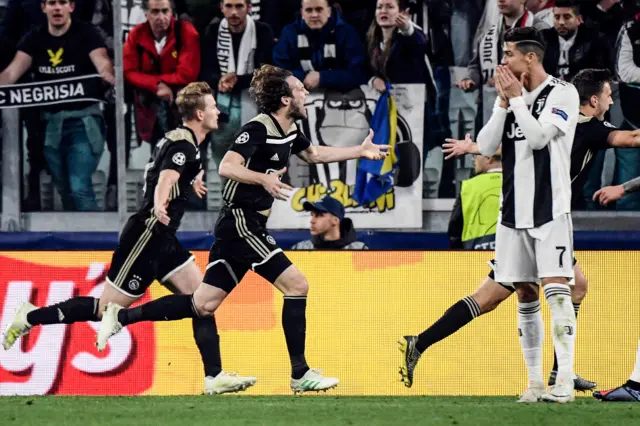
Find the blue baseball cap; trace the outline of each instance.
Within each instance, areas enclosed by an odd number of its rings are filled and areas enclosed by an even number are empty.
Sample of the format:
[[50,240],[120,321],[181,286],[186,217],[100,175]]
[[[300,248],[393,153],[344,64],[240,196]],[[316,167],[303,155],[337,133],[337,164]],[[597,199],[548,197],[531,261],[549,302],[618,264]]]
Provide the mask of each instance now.
[[317,202],[313,203],[308,201],[303,203],[303,207],[305,211],[316,212],[330,213],[336,217],[341,221],[344,219],[345,211],[344,207],[339,201],[332,197],[326,196],[321,200]]

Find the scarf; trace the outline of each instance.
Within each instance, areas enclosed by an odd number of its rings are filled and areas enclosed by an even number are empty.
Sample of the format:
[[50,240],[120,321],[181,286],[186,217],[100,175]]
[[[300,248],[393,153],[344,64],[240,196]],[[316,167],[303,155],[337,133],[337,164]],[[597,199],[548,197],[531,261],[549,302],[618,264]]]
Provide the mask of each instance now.
[[298,33],[297,40],[298,54],[301,66],[305,73],[316,71],[313,64],[314,62],[324,70],[335,69],[337,68],[336,54],[336,29],[332,28],[328,33],[322,49],[314,51],[309,41],[309,38],[304,33]]
[[[480,63],[482,71],[482,84],[486,85],[489,79],[493,78],[497,66],[500,62],[499,53],[499,43],[501,43],[504,29],[504,18],[502,17],[493,25],[481,40],[479,48]],[[517,20],[511,28],[518,27],[530,27],[533,23],[534,15],[525,9],[523,16]]]
[[252,73],[254,69],[254,53],[257,47],[257,39],[255,22],[250,18],[247,19],[247,23],[241,41],[237,61],[234,54],[231,34],[229,30],[227,18],[224,18],[220,23],[217,42],[217,55],[221,74],[234,73],[238,75],[244,75]]

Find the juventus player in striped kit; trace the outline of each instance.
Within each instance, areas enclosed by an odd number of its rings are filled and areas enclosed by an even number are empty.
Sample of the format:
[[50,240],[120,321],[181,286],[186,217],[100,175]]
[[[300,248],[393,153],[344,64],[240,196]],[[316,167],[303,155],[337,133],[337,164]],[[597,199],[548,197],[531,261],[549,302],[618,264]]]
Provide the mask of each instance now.
[[[544,42],[537,29],[513,29],[505,35],[504,64],[497,70],[496,85],[499,95],[492,117],[478,135],[478,147],[483,155],[492,155],[502,143],[503,167],[502,213],[496,229],[496,282],[533,283],[540,280],[552,314],[553,339],[558,361],[558,374],[555,385],[545,393],[540,368],[530,380],[528,392],[545,401],[562,403],[572,401],[574,387],[573,372],[576,317],[572,306],[569,282],[574,278],[573,263],[573,233],[570,212],[571,196],[570,155],[579,114],[579,96],[574,86],[549,76],[543,69]],[[521,333],[527,333],[528,324],[521,324]],[[525,349],[525,362],[535,361],[528,357]],[[531,311],[540,307],[530,306]]]
[[373,131],[360,146],[341,148],[311,145],[308,139],[297,128],[295,120],[306,118],[305,101],[308,94],[303,84],[288,71],[269,65],[265,65],[254,72],[250,91],[261,113],[241,128],[235,141],[221,162],[219,173],[227,180],[223,190],[225,205],[215,226],[216,240],[211,248],[209,261],[203,282],[193,295],[177,295],[167,296],[133,309],[125,309],[115,304],[108,305],[102,320],[98,338],[98,349],[104,348],[109,337],[120,331],[122,327],[140,321],[171,321],[186,318],[209,318],[249,270],[253,270],[273,284],[284,296],[282,323],[292,369],[290,385],[294,393],[325,390],[338,386],[338,379],[324,376],[317,370],[310,369],[305,358],[307,292],[309,286],[304,276],[289,260],[265,228],[274,198],[285,200],[290,187],[280,181],[288,163],[290,155],[295,154],[308,163],[328,163],[360,158],[379,160],[386,158],[389,146],[372,144]]
[[[611,148],[640,148],[640,130],[618,130],[604,119],[612,103],[611,72],[604,69],[586,69],[579,72],[572,81],[580,96],[580,118],[576,130],[571,155],[572,209],[580,209],[584,203],[583,189],[595,152]],[[418,336],[405,336],[401,344],[404,351],[403,380],[407,387],[413,386],[413,373],[421,354],[429,347],[455,333],[461,328],[481,315],[489,313],[516,291],[512,283],[496,283],[492,260],[490,261],[491,271],[474,293],[458,301],[447,310],[443,316]],[[530,332],[520,336],[521,343],[528,355],[535,360],[530,366],[537,371],[537,365],[542,359],[542,329],[535,331],[535,324],[542,324],[541,314],[538,308],[536,286],[519,286],[517,291],[519,302],[519,323],[525,322],[534,325],[526,329]],[[594,194],[594,199],[606,204],[621,197],[626,193],[640,191],[640,177],[621,185],[604,188]],[[468,135],[465,141],[449,139],[443,146],[448,158],[468,154],[480,155],[477,145]],[[577,317],[582,300],[586,297],[588,285],[587,280],[578,263],[574,258],[575,284],[572,289],[572,302]],[[577,391],[593,390],[597,384],[574,374],[574,386]],[[554,365],[549,377],[549,385],[554,386],[557,374],[557,357],[554,355]],[[522,403],[536,401],[531,394],[523,395]],[[609,398],[613,398],[619,393],[615,393]]]
[[[572,257],[565,258],[567,252],[572,251],[569,210],[570,196],[569,158],[579,103],[575,89],[546,75],[539,61],[543,53],[543,44],[535,30],[526,29],[510,33],[504,61],[508,68],[501,67],[500,72],[503,84],[500,90],[503,98],[497,102],[492,119],[478,136],[482,152],[495,151],[502,141],[506,164],[503,191],[502,225],[498,226],[496,240],[496,256],[501,259],[502,283],[536,281],[541,278],[554,315],[554,330],[558,323],[564,323],[570,333],[554,338],[556,345],[574,339],[575,314],[571,317],[566,309],[559,309],[557,299],[565,299],[569,289],[565,284],[572,275],[568,269],[573,267]],[[419,336],[407,336],[400,342],[405,355],[401,373],[406,386],[411,386],[414,368],[421,353],[431,344],[451,334],[479,314],[492,310],[498,303],[485,303],[479,291],[454,305],[439,321]],[[531,300],[519,305],[519,325],[525,360],[528,368],[530,385],[521,398],[520,402],[536,402],[543,394],[541,339],[544,335],[536,286],[520,284],[518,289]],[[573,384],[558,387],[557,383],[543,399],[564,402],[572,399]],[[558,359],[562,358],[561,378],[566,381],[568,361],[572,361],[573,348],[568,354],[565,346],[558,353]],[[525,96],[525,103],[533,106],[531,113],[522,103],[519,85],[513,74],[518,75],[530,91]],[[563,228],[569,228],[569,237],[558,223],[564,219],[568,221]],[[508,112],[506,98],[512,98]],[[463,311],[472,313],[471,319]],[[453,323],[445,318],[456,318]]]

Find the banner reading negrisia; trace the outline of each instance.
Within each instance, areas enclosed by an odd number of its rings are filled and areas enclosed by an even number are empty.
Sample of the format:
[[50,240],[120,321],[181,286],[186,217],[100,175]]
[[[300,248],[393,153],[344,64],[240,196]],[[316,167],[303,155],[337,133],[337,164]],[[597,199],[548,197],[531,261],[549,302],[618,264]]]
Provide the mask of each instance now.
[[82,101],[92,101],[101,102],[105,100],[105,87],[99,74],[89,75],[48,81],[0,86],[0,109],[9,108],[18,108],[50,105],[64,103]]

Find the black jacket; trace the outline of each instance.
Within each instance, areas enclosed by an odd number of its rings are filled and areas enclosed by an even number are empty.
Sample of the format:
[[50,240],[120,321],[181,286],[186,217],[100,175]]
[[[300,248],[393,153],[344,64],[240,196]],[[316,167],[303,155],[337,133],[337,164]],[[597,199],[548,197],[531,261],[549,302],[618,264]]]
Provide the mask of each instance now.
[[[217,55],[217,49],[218,33],[220,22],[218,21],[208,26],[202,45],[202,62],[200,75],[202,80],[206,81],[210,85],[213,90],[217,92],[218,84],[221,77],[221,73]],[[256,28],[257,46],[255,52],[254,65],[256,69],[265,64],[272,64],[273,34],[269,25],[256,21]],[[253,76],[251,72],[250,74],[238,76],[238,82],[234,87],[232,93],[237,93],[250,87],[250,83]]]
[[[607,48],[596,31],[590,29],[584,25],[579,25],[575,41],[569,52],[569,75],[565,77],[568,81],[581,70],[586,68],[611,69],[610,64],[607,58]],[[554,27],[541,31],[546,43],[546,48],[543,63],[546,72],[558,78],[558,64],[560,57],[560,44],[558,34]]]

